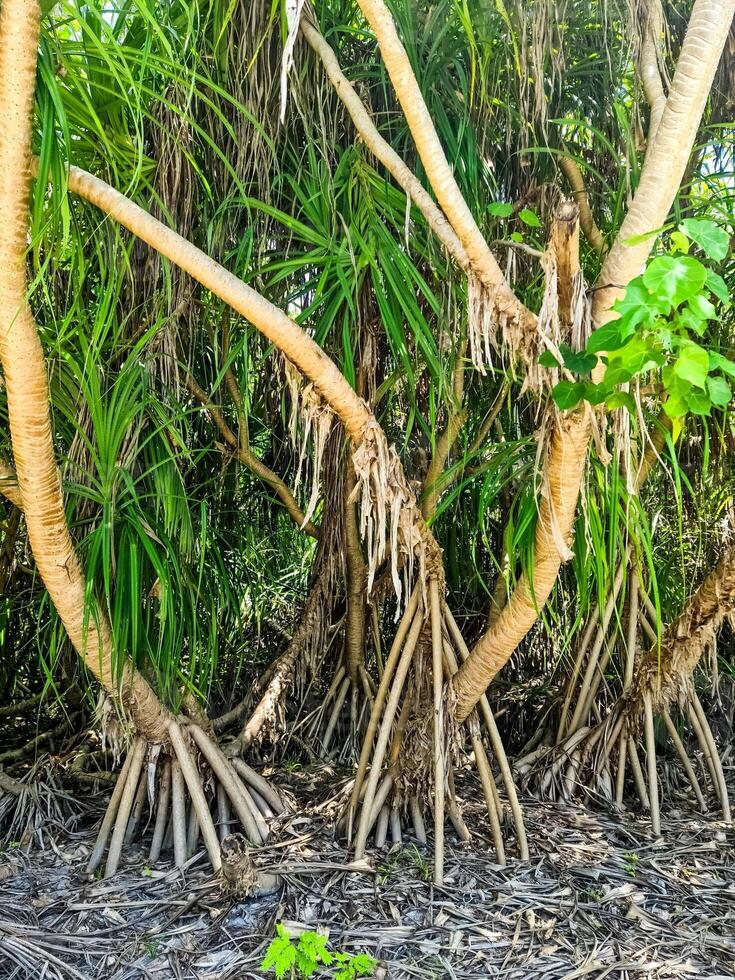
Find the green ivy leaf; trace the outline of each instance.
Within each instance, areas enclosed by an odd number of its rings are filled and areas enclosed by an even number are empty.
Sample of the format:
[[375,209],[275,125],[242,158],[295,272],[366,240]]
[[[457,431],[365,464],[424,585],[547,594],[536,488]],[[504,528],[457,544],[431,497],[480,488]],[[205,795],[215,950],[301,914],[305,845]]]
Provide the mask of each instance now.
[[605,377],[606,382],[609,388],[629,380],[638,373],[660,366],[663,362],[663,355],[653,345],[653,339],[646,337],[634,336],[609,359]]
[[696,259],[688,256],[663,255],[656,258],[650,263],[642,277],[644,283],[656,298],[664,298],[671,301],[672,306],[678,306],[701,291],[706,281],[707,271],[704,265]]
[[709,371],[720,370],[731,377],[735,378],[735,363],[721,354],[715,351],[709,351]]
[[488,205],[488,211],[492,216],[500,218],[508,218],[513,212],[513,205],[506,202],[494,202]]
[[672,368],[664,369],[663,378],[665,387],[669,396],[663,406],[666,413],[671,419],[676,419],[686,415],[688,408],[688,396],[692,389],[690,383],[674,375]]
[[542,366],[548,368],[556,368],[560,366],[559,362],[552,352],[550,350],[546,350],[539,356],[538,363]]
[[679,356],[673,367],[674,373],[680,378],[701,389],[705,389],[707,376],[709,372],[709,353],[699,345],[693,342],[685,342],[680,348]]
[[596,355],[584,351],[580,352],[576,352],[565,344],[561,344],[559,348],[564,358],[564,364],[567,369],[573,373],[582,375],[590,373],[597,363],[598,359]]
[[716,319],[717,315],[716,309],[712,303],[707,297],[700,293],[691,298],[687,305],[687,309],[691,311],[694,315],[701,319],[706,320]]
[[715,261],[720,261],[726,257],[729,249],[729,236],[726,230],[711,220],[688,218],[680,223],[679,229],[697,244],[704,251],[707,256]]
[[536,213],[532,210],[528,208],[524,208],[519,212],[518,216],[523,223],[530,227],[537,228],[541,227],[541,223]]
[[588,341],[586,350],[589,354],[612,351],[616,350],[623,346],[627,339],[622,336],[620,328],[620,321],[613,321],[600,327],[593,331]]
[[624,338],[631,336],[639,326],[652,327],[656,320],[669,314],[671,309],[671,301],[665,297],[655,295],[646,287],[642,277],[638,277],[629,284],[623,297],[613,305],[613,309],[620,314],[618,328]]
[[671,251],[674,252],[688,253],[690,246],[690,242],[687,236],[680,231],[675,230],[670,234],[671,246]]
[[729,307],[730,299],[729,290],[723,277],[709,268],[707,274],[706,284],[711,293],[725,305]]
[[713,377],[711,376],[707,378],[707,390],[711,401],[714,405],[722,407],[727,406],[732,398],[732,389],[726,380],[721,377]]
[[606,407],[611,410],[622,407],[626,408],[631,414],[635,416],[637,411],[635,401],[630,393],[623,391],[616,391],[609,394],[605,401]]
[[687,406],[692,413],[702,416],[709,416],[711,412],[712,403],[708,394],[704,392],[695,391],[693,388],[686,396]]
[[603,384],[594,384],[590,382],[584,382],[584,399],[592,405],[598,405],[605,401],[609,393],[609,389]]
[[584,397],[585,391],[585,384],[582,382],[572,382],[567,380],[563,380],[556,384],[552,392],[552,396],[554,401],[561,410],[569,410],[575,408]]
[[519,232],[515,231],[512,232],[510,237],[513,242],[520,243],[524,242],[524,236]]

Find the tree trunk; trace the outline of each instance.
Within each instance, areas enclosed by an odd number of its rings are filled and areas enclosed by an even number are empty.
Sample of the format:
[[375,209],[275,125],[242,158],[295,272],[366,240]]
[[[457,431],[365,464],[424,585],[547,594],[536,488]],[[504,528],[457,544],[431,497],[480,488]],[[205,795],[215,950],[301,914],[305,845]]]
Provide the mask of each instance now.
[[22,502],[15,472],[9,464],[0,459],[0,495],[4,496],[9,502],[20,509],[22,509]]
[[[652,151],[646,160],[636,194],[614,243],[603,264],[593,299],[593,324],[600,327],[616,316],[611,307],[623,295],[628,283],[640,273],[655,242],[656,230],[663,225],[681,183],[722,51],[735,11],[735,0],[696,0],[670,91]],[[570,539],[591,431],[588,413],[576,412],[559,422],[546,463],[548,493],[564,494],[564,499],[544,498],[539,513],[532,576],[523,576],[498,621],[480,640],[455,679],[459,719],[465,719],[495,675],[502,668],[535,621],[552,588],[562,560],[554,541],[551,522],[556,517],[557,530],[563,540]]]
[[359,6],[375,33],[381,55],[401,106],[429,181],[440,205],[467,254],[474,273],[490,293],[499,311],[518,322],[525,329],[535,331],[535,316],[523,306],[510,288],[498,264],[480,230],[458,186],[448,162],[409,60],[398,34],[391,14],[383,0],[358,0]]
[[105,614],[94,604],[90,610],[87,594],[87,584],[67,526],[59,474],[55,459],[48,402],[49,398],[44,355],[26,296],[25,254],[27,245],[31,128],[41,7],[35,0],[4,0],[0,17],[0,108],[4,122],[0,136],[0,299],[0,358],[5,378],[11,435],[20,497],[24,507],[29,540],[39,572],[75,649],[108,692],[115,694],[148,738],[160,741],[165,735],[168,716],[145,679],[115,651]]
[[338,96],[347,110],[357,131],[370,151],[383,165],[419,210],[433,232],[462,269],[468,271],[470,263],[466,251],[443,213],[400,156],[380,134],[366,108],[353,87],[343,73],[334,52],[311,19],[313,13],[305,7],[301,22],[301,33],[320,60]]

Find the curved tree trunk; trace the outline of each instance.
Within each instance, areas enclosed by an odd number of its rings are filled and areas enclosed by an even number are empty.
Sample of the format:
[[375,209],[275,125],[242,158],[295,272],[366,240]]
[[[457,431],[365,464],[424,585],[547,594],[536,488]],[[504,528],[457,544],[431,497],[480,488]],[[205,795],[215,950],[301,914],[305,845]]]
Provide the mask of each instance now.
[[154,741],[165,737],[168,716],[150,686],[128,661],[119,662],[104,613],[97,606],[89,610],[85,577],[67,527],[59,473],[55,459],[48,403],[49,398],[44,355],[26,296],[25,254],[27,245],[31,128],[41,7],[35,0],[4,0],[0,17],[0,109],[3,121],[0,143],[0,356],[5,379],[11,434],[20,498],[23,502],[29,539],[39,572],[74,647],[107,691],[118,695],[125,710],[132,715],[138,728]]
[[523,306],[511,289],[478,226],[457,184],[443,149],[406,52],[399,37],[391,14],[383,0],[358,0],[359,6],[375,33],[380,52],[412,135],[429,181],[440,205],[466,252],[475,275],[490,292],[499,311],[531,330],[535,330],[535,316]]
[[362,442],[366,429],[375,422],[372,412],[357,394],[329,356],[285,313],[198,248],[102,180],[72,165],[69,169],[68,182],[69,189],[90,202],[187,273],[245,318],[286,355],[289,360],[311,381],[342,422],[348,435],[357,446]]
[[[655,242],[656,232],[664,223],[684,175],[721,53],[735,12],[735,0],[696,0],[670,91],[652,151],[646,160],[636,194],[614,243],[604,261],[593,300],[593,324],[599,327],[616,316],[611,307],[624,293],[628,283],[639,274]],[[585,457],[591,432],[589,418],[585,412],[576,412],[563,420],[554,437],[546,464],[546,484],[553,495],[556,491],[566,497],[543,501],[539,513],[532,576],[523,575],[511,599],[493,627],[481,638],[454,680],[460,721],[467,716],[497,672],[502,668],[537,618],[538,612],[547,600],[562,562],[551,522],[556,517],[556,530],[565,542],[571,535],[584,468],[579,459]]]
[[598,252],[603,252],[605,245],[604,238],[596,222],[590,205],[588,193],[580,167],[575,160],[563,153],[559,158],[559,165],[569,185],[572,199],[576,202],[580,212],[580,224],[582,231],[590,245]]
[[399,155],[380,134],[365,106],[342,71],[334,52],[311,19],[311,11],[305,7],[300,26],[301,33],[320,60],[338,96],[347,110],[357,131],[370,151],[383,165],[417,207],[434,233],[462,269],[467,271],[470,264],[468,255],[447,219],[420,182]]

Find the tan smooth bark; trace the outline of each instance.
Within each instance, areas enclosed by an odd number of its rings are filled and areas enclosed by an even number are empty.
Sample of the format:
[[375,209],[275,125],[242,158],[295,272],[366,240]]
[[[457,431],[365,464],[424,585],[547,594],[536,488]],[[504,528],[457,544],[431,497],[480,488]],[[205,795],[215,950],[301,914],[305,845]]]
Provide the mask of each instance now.
[[569,185],[572,199],[576,202],[580,213],[580,226],[585,237],[591,246],[598,252],[602,252],[604,248],[604,238],[596,222],[590,206],[588,193],[582,172],[576,161],[568,156],[562,154],[559,158],[559,165]]
[[638,69],[646,98],[650,108],[650,116],[647,137],[646,153],[651,152],[653,143],[660,124],[667,99],[660,72],[661,38],[663,31],[663,13],[660,0],[650,0],[642,35],[638,63]]
[[447,219],[420,182],[399,155],[380,134],[364,104],[342,71],[335,53],[310,18],[310,12],[305,8],[300,27],[304,38],[321,61],[327,75],[348,112],[357,131],[370,151],[382,164],[417,207],[434,233],[462,269],[466,271],[470,265],[469,257]]
[[474,273],[492,295],[499,311],[535,330],[535,317],[520,302],[511,289],[477,224],[458,186],[448,162],[409,60],[398,34],[391,14],[383,0],[358,0],[359,5],[375,34],[381,54],[428,178],[439,204],[468,255]]
[[59,473],[55,458],[51,427],[45,359],[26,294],[25,254],[27,242],[31,128],[41,8],[35,0],[4,0],[0,14],[0,110],[3,120],[0,142],[0,357],[5,379],[11,435],[20,496],[23,501],[29,540],[39,572],[75,649],[108,692],[116,694],[139,728],[151,741],[165,735],[166,714],[154,692],[128,660],[117,664],[109,627],[102,611],[94,606],[90,613],[86,592],[86,580],[67,527]]

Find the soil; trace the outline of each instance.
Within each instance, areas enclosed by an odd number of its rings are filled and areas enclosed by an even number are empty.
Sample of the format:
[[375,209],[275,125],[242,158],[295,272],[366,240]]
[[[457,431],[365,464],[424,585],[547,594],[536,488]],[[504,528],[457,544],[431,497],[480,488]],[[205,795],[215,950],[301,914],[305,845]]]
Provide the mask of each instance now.
[[[333,835],[328,802],[316,803],[284,821],[273,844],[252,853],[258,867],[278,874],[283,884],[274,895],[238,901],[226,895],[200,853],[183,870],[146,867],[141,845],[128,852],[126,868],[109,880],[89,879],[84,870],[105,796],[100,794],[74,829],[51,829],[43,835],[44,847],[25,852],[12,844],[0,854],[0,978],[108,978],[116,980],[231,980],[267,976],[259,968],[278,921],[327,932],[332,949],[367,952],[380,961],[379,975],[397,978],[506,978],[512,980],[575,980],[579,978],[735,978],[735,854],[732,829],[718,821],[675,810],[665,816],[662,839],[654,840],[644,820],[566,805],[523,801],[533,860],[497,867],[483,832],[483,811],[472,803],[465,807],[467,823],[477,831],[466,846],[448,832],[445,887],[431,885],[431,855],[404,836],[403,844],[351,865],[349,854]],[[281,774],[300,795],[314,786],[318,773]]]

